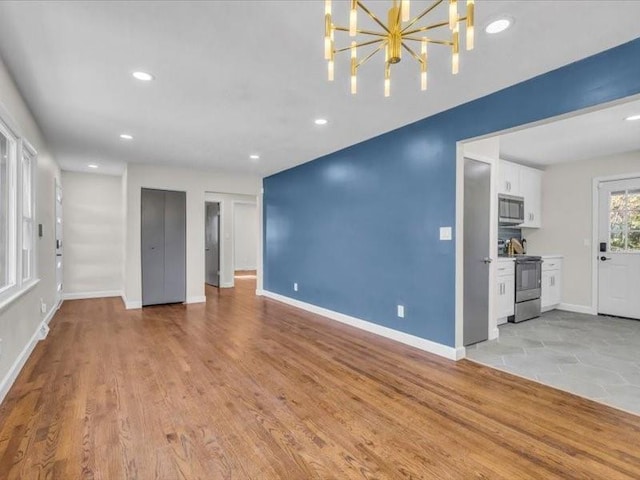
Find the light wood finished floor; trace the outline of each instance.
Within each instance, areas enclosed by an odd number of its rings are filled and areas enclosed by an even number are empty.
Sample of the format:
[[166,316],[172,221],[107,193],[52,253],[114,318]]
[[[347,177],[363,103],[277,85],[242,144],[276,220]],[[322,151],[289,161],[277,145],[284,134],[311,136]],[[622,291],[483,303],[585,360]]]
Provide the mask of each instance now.
[[235,290],[207,289],[208,304],[180,305],[125,311],[119,299],[66,301],[52,322],[48,338],[39,344],[0,409],[0,479],[207,479],[465,479],[640,478],[640,418],[467,361],[451,362],[254,295],[255,280],[237,278]]

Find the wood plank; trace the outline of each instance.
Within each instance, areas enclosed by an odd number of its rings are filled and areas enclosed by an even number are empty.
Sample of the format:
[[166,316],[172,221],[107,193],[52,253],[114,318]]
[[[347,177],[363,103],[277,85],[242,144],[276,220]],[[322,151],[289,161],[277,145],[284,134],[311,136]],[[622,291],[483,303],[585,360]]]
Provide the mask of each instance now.
[[66,301],[54,319],[47,339],[39,343],[0,409],[0,478],[169,479],[391,479],[640,478],[640,417],[466,361],[450,361],[255,295],[255,279],[237,277],[235,289],[207,288],[207,304],[162,306],[126,311],[118,298]]

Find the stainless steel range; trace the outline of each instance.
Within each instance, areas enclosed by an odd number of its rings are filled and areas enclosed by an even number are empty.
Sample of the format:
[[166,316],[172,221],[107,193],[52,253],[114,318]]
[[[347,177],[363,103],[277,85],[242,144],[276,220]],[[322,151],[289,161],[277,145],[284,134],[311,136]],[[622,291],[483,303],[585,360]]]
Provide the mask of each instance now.
[[538,256],[520,256],[515,259],[515,315],[508,320],[512,322],[519,322],[540,316],[541,310],[541,276],[542,258]]

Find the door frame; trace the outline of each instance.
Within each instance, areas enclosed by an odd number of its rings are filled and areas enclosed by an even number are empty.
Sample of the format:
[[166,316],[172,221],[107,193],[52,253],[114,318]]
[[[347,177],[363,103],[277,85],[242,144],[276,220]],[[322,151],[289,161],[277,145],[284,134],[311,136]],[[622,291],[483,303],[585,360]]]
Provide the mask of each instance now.
[[[457,142],[456,151],[456,213],[455,236],[455,345],[457,359],[465,357],[464,337],[464,211],[464,158],[490,164],[490,232],[489,236],[491,265],[489,269],[488,312],[488,341],[498,338],[497,318],[495,316],[495,285],[496,281],[498,221],[497,206],[497,177],[498,159],[470,152],[465,154],[464,149],[464,144],[477,139]],[[490,135],[484,138],[489,138],[495,135]]]
[[601,183],[623,180],[628,180],[636,178],[640,178],[640,171],[633,173],[628,173],[606,176],[594,177],[592,181],[592,238],[591,242],[592,246],[592,260],[591,264],[592,276],[592,299],[590,311],[584,313],[589,313],[597,316],[599,307],[599,258],[600,254],[599,249],[599,223],[600,219],[599,212],[599,188]]

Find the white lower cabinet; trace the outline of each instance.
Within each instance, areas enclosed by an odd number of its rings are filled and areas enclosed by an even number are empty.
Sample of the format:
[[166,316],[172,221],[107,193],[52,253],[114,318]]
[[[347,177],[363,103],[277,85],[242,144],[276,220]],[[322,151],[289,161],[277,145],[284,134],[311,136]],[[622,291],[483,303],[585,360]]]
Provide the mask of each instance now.
[[513,261],[499,261],[497,269],[497,291],[496,314],[498,326],[507,322],[507,317],[514,315],[515,301],[515,265]]
[[543,258],[542,273],[541,307],[544,312],[553,309],[562,302],[562,259],[558,258]]

